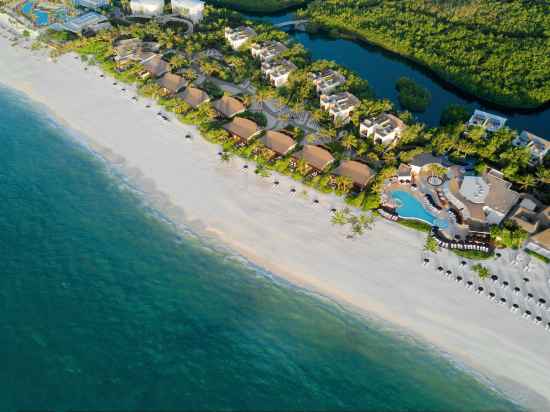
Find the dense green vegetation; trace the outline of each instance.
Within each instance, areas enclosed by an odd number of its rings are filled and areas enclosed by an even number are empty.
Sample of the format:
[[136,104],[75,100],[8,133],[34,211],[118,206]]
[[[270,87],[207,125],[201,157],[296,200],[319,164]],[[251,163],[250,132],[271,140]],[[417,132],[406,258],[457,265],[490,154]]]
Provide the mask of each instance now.
[[465,250],[453,249],[452,252],[458,256],[473,260],[484,260],[493,257],[493,253],[489,253],[480,251],[470,250]]
[[517,249],[521,247],[523,243],[527,240],[529,234],[512,221],[505,221],[502,226],[495,226],[491,227],[491,237],[498,247],[504,247],[508,248]]
[[542,261],[543,263],[550,264],[550,258],[549,258],[531,250],[527,249],[525,249],[526,253]]
[[401,77],[396,83],[396,89],[398,92],[398,100],[403,108],[412,112],[425,112],[431,101],[431,94],[427,89],[419,85],[412,80],[406,77]]
[[366,40],[419,62],[462,89],[475,95],[508,107],[536,107],[550,100],[550,1],[498,0],[314,0],[304,13],[313,20],[312,28],[320,26],[336,34],[340,32]]
[[208,0],[207,3],[224,7],[226,7],[245,12],[275,12],[285,10],[289,8],[305,4],[307,0]]
[[430,233],[431,231],[431,227],[429,224],[422,222],[414,220],[410,220],[400,219],[397,222],[403,226],[423,232]]
[[455,104],[450,104],[442,111],[440,119],[440,125],[445,126],[447,125],[463,123],[467,121],[471,115],[471,110],[467,107]]
[[491,274],[490,270],[487,268],[478,263],[479,264],[475,264],[472,268],[475,272],[477,272],[479,277],[482,279],[489,277]]

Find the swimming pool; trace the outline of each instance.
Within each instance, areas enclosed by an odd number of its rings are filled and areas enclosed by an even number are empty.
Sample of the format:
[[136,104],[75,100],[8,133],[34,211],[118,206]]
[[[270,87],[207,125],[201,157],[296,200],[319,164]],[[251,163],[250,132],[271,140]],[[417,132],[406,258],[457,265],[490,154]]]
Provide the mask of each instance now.
[[406,219],[416,219],[440,228],[446,228],[449,223],[445,220],[439,219],[430,214],[414,196],[407,192],[399,190],[390,192],[390,195],[397,205],[396,209],[399,216]]

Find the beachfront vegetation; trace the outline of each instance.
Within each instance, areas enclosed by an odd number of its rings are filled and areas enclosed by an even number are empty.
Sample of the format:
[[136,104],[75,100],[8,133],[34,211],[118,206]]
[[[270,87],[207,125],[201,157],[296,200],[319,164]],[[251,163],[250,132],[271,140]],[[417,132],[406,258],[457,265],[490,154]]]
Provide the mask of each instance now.
[[344,226],[349,225],[349,229],[350,231],[347,237],[350,238],[363,235],[367,230],[372,230],[374,222],[374,216],[372,213],[368,214],[359,214],[357,215],[353,214],[349,208],[343,208],[345,209],[336,210],[333,214],[331,219],[332,225]]
[[504,222],[502,226],[495,225],[491,227],[491,236],[492,240],[496,243],[498,247],[503,248],[509,248],[516,249],[520,248],[527,239],[529,235],[526,231],[518,226],[515,222],[509,220]]
[[478,263],[473,266],[472,267],[472,268],[478,275],[481,279],[488,278],[491,274],[490,270],[484,266]]
[[314,0],[300,16],[309,17],[313,22],[312,26],[322,28],[337,36],[343,33],[376,44],[418,62],[461,89],[480,97],[510,107],[537,107],[550,100],[550,43],[547,38],[550,19],[548,1],[528,2],[521,0],[500,1],[495,0]]
[[432,228],[429,224],[415,220],[398,219],[400,220],[396,221],[403,226],[422,232],[429,233],[431,232]]
[[439,245],[436,238],[429,234],[426,239],[426,241],[424,246],[424,250],[434,253],[437,253],[440,249]]
[[412,112],[425,112],[431,101],[431,94],[427,89],[419,85],[412,80],[406,77],[401,77],[396,83],[396,89],[398,92],[398,100],[403,108]]
[[210,0],[211,4],[222,6],[245,12],[265,13],[269,13],[281,11],[294,7],[302,5],[306,3],[306,0]]
[[452,252],[458,256],[469,259],[474,260],[485,260],[493,257],[493,253],[484,252],[482,251],[470,250],[466,250],[452,249]]
[[531,250],[527,249],[526,248],[526,253],[535,258],[538,259],[544,263],[549,264],[550,264],[550,258],[549,258]]
[[467,121],[471,115],[471,110],[464,106],[456,104],[449,104],[442,112],[440,118],[440,125],[444,126],[456,124],[461,124]]

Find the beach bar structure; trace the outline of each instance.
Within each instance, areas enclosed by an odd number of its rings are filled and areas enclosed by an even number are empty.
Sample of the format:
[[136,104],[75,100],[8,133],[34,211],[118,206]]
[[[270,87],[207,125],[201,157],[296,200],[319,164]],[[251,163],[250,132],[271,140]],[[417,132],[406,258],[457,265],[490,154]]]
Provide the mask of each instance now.
[[200,89],[193,87],[187,87],[185,90],[177,94],[177,97],[181,99],[191,106],[191,107],[196,108],[205,103],[210,102],[210,96],[204,91]]
[[223,129],[230,133],[230,134],[234,139],[243,143],[247,143],[260,134],[262,130],[254,121],[241,117],[234,117],[230,122],[223,125]]
[[226,118],[231,118],[238,114],[243,113],[246,109],[245,105],[239,100],[233,97],[227,96],[223,96],[223,97],[213,102],[213,106],[216,111],[222,116]]
[[312,169],[318,172],[322,172],[330,165],[336,160],[329,151],[319,146],[313,145],[305,145],[302,150],[294,154],[293,157],[298,160],[302,160]]
[[164,74],[161,78],[157,80],[157,84],[161,87],[162,91],[165,96],[171,96],[176,94],[186,87],[188,86],[188,81],[179,75],[168,72]]
[[341,176],[350,178],[357,189],[362,190],[368,185],[374,176],[372,169],[367,165],[358,161],[350,160],[346,160],[341,162],[339,166],[334,170],[333,174],[337,176]]
[[262,144],[270,150],[276,155],[281,156],[285,156],[297,146],[297,142],[286,134],[278,131],[269,130],[265,134],[260,140]]

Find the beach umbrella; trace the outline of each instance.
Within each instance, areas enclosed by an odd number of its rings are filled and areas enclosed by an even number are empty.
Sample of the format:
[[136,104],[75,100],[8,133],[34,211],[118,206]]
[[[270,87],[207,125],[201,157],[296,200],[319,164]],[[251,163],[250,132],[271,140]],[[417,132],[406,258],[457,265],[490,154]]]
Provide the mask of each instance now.
[[504,304],[505,302],[506,304],[506,299],[505,298],[501,298],[500,301],[500,302]]
[[498,276],[494,275],[491,276],[492,281],[497,281],[498,280]]
[[467,281],[467,285],[469,286],[473,286],[473,282],[471,281]]
[[272,183],[276,186],[278,186],[280,182],[277,180],[276,180]]
[[463,278],[461,276],[457,276],[456,280],[457,282],[461,282]]
[[451,275],[452,273],[452,271],[448,270],[446,272],[447,275]]
[[502,256],[500,252],[497,252],[496,255],[496,257],[501,257]]
[[477,288],[477,290],[479,293],[483,292],[484,288],[481,286]]
[[509,282],[508,281],[504,281],[503,280],[502,285],[505,287],[509,286]]
[[314,199],[313,202],[313,204],[318,204],[319,202],[319,200],[318,199]]
[[489,296],[490,298],[494,298],[495,297],[495,293],[491,292],[490,291]]
[[537,318],[535,318],[538,324],[539,323],[542,321],[542,317],[538,316],[535,317]]
[[529,278],[525,277],[523,278],[524,282],[528,282],[531,280]]
[[186,133],[185,138],[187,139],[191,139],[191,137],[192,137],[190,133]]
[[423,260],[425,264],[429,263],[431,261],[427,258],[423,258],[425,259]]
[[441,272],[444,270],[442,266],[438,266],[437,270]]
[[514,304],[511,306],[515,309],[519,308],[519,305],[518,305],[514,303]]
[[244,170],[248,169],[248,165],[246,163],[244,166],[243,164],[243,169],[246,169]]
[[334,213],[338,210],[336,208],[332,208],[331,207],[330,212]]
[[290,191],[291,193],[295,193],[296,191],[296,189],[295,188],[291,188]]
[[463,261],[460,262],[461,267],[462,266],[466,266],[467,264],[467,262],[463,260]]

